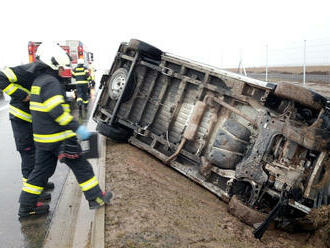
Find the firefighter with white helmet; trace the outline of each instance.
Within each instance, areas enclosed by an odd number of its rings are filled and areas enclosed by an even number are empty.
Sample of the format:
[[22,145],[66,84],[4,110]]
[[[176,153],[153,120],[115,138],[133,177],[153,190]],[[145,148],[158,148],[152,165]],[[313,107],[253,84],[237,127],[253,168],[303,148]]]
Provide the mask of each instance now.
[[52,44],[46,44],[42,43],[39,48],[38,59],[45,66],[33,82],[31,89],[31,96],[30,107],[33,123],[33,136],[36,148],[36,157],[35,166],[23,188],[19,199],[20,205],[18,216],[23,217],[33,215],[38,215],[47,213],[49,209],[49,205],[41,205],[37,203],[37,197],[41,194],[48,179],[55,171],[58,159],[66,163],[73,172],[86,198],[89,202],[90,209],[98,208],[109,202],[112,197],[111,192],[103,193],[100,188],[90,163],[82,156],[82,151],[77,139],[77,137],[83,140],[89,138],[90,134],[85,126],[80,126],[71,114],[69,109],[65,108],[65,93],[61,84],[61,71],[70,66],[70,58],[60,46]]

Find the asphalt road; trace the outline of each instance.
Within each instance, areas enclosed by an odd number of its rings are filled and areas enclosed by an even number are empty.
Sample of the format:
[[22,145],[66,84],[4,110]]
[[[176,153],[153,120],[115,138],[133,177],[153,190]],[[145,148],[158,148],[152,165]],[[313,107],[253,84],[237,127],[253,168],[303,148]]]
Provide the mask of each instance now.
[[10,122],[8,116],[8,102],[0,100],[0,217],[0,247],[13,248],[34,248],[41,247],[44,239],[48,231],[49,226],[65,181],[68,174],[68,167],[59,163],[56,171],[50,180],[55,183],[55,190],[52,191],[52,200],[49,202],[50,206],[50,213],[45,216],[36,218],[34,217],[25,219],[21,221],[18,220],[18,200],[22,185],[22,177],[20,167],[21,160],[19,154],[16,150]]

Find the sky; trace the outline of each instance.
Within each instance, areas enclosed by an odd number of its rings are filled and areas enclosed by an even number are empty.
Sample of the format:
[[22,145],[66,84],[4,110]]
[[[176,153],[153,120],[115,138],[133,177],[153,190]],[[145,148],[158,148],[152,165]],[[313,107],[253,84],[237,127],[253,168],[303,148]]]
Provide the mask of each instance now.
[[246,66],[253,65],[264,65],[268,53],[268,63],[277,60],[286,63],[283,51],[290,52],[293,46],[299,63],[301,62],[304,40],[307,40],[307,44],[317,41],[325,46],[316,49],[321,51],[314,52],[313,58],[318,59],[320,54],[330,59],[330,23],[329,4],[325,1],[314,0],[314,1],[278,0],[259,1],[255,0],[235,1],[205,0],[201,1],[187,0],[171,0],[163,1],[151,0],[101,1],[97,0],[91,1],[84,0],[76,1],[65,0],[45,1],[38,0],[32,1],[2,0],[0,19],[1,23],[0,56],[0,67],[28,63],[27,45],[29,41],[80,40],[94,53],[95,67],[101,70],[109,69],[120,43],[127,42],[132,38],[140,39],[157,47],[164,51],[218,67],[230,67],[238,65],[241,58]]

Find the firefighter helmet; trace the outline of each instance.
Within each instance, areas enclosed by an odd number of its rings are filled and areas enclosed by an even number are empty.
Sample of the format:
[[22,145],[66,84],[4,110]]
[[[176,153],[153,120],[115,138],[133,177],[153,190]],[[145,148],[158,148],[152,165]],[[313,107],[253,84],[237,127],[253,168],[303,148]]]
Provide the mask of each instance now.
[[84,64],[84,59],[80,58],[79,60],[78,58],[77,64]]
[[37,59],[39,60],[50,67],[51,69],[55,70],[59,70],[60,67],[63,67],[65,69],[70,68],[70,58],[69,56],[64,49],[62,49],[59,45],[50,43],[42,43],[38,48],[36,55]]

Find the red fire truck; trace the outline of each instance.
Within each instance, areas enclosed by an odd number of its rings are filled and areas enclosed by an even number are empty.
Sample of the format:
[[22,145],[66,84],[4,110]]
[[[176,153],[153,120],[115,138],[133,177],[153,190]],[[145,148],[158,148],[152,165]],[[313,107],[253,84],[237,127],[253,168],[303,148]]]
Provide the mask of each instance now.
[[[72,60],[71,63],[71,68],[74,68],[77,64],[77,60],[80,59],[84,59],[84,64],[87,66],[93,62],[93,53],[87,51],[86,47],[85,47],[81,41],[75,40],[65,40],[67,41],[63,41],[57,42],[70,56]],[[42,42],[39,42],[29,41],[28,45],[29,61],[31,63],[35,61],[35,56],[38,48],[41,43]],[[72,78],[71,69],[66,69],[62,75],[62,76],[67,79],[67,85],[70,85],[72,82]]]

